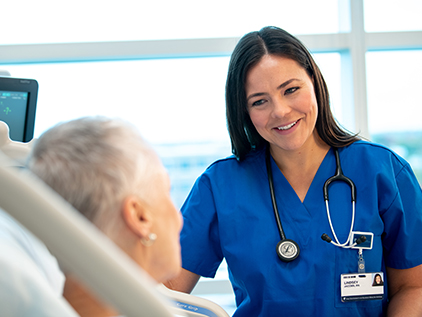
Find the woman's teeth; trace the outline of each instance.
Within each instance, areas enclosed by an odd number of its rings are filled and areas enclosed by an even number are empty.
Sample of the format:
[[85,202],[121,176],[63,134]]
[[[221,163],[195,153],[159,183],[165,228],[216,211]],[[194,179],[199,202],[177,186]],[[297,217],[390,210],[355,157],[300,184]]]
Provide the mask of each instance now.
[[287,130],[293,127],[297,122],[298,121],[294,122],[288,125],[280,127],[277,128],[280,130]]

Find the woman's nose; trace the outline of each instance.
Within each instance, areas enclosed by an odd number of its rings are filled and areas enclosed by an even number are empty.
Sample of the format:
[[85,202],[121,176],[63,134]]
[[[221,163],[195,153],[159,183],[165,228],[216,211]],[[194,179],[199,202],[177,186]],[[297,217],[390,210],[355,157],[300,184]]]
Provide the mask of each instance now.
[[285,117],[291,110],[290,104],[285,100],[281,97],[279,97],[273,99],[273,109],[272,113],[273,117],[279,118],[281,117]]

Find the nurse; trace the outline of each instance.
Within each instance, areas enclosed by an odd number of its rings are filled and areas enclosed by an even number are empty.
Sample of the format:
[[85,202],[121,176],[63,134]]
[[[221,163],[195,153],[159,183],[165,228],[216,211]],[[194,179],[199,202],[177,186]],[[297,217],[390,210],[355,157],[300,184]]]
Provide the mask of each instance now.
[[[421,189],[408,163],[390,150],[380,145],[361,140],[357,135],[347,132],[337,124],[330,109],[328,91],[322,75],[310,54],[300,41],[285,31],[275,27],[265,27],[259,31],[246,34],[238,43],[231,57],[226,84],[227,123],[232,145],[233,156],[214,162],[196,181],[183,207],[184,226],[181,235],[183,269],[181,275],[165,284],[170,288],[190,293],[201,276],[213,277],[223,258],[227,261],[230,279],[236,296],[237,309],[233,316],[385,316],[422,316],[422,194]],[[325,181],[336,173],[336,150],[344,175],[352,180],[356,189],[356,204],[353,208],[350,188],[344,181],[330,184],[328,205],[324,202],[323,188]],[[363,233],[366,243],[356,244],[355,239],[348,243],[352,231]],[[385,282],[383,287],[371,288],[374,274],[380,274]],[[344,246],[339,247],[320,239],[323,233]],[[269,177],[273,179],[272,187],[276,208],[272,204]],[[295,241],[279,249],[279,241]],[[277,214],[283,230],[279,230],[276,219]],[[265,167],[268,156],[269,168]]]

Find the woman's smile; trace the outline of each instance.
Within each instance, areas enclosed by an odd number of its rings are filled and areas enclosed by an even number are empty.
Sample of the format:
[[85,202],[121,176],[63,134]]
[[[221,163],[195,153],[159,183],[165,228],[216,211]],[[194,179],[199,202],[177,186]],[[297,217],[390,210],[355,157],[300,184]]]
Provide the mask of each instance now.
[[288,130],[292,128],[294,126],[300,121],[298,120],[296,121],[291,123],[284,126],[280,126],[276,128],[279,130]]

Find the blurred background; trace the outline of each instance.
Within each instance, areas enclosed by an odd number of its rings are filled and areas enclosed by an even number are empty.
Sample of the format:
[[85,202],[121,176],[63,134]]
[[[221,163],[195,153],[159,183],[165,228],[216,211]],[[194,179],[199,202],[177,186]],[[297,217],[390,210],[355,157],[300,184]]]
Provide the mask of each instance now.
[[[37,79],[39,84],[38,103],[35,127],[35,137],[56,123],[87,115],[102,115],[122,117],[136,124],[144,136],[157,150],[169,172],[172,183],[172,196],[176,205],[181,206],[196,178],[216,159],[231,155],[230,143],[226,127],[224,89],[230,55],[239,38],[246,33],[270,25],[278,26],[299,37],[312,52],[328,84],[332,108],[337,120],[347,129],[391,148],[410,162],[421,184],[422,178],[422,102],[420,96],[422,89],[422,0],[297,0],[293,1],[281,0],[217,0],[211,1],[173,0],[137,1],[83,0],[61,1],[45,0],[1,1],[0,36],[0,71],[7,71],[14,77]],[[223,262],[215,280],[203,279],[193,292],[220,303],[230,314],[234,309],[234,297],[228,280],[226,266]]]

